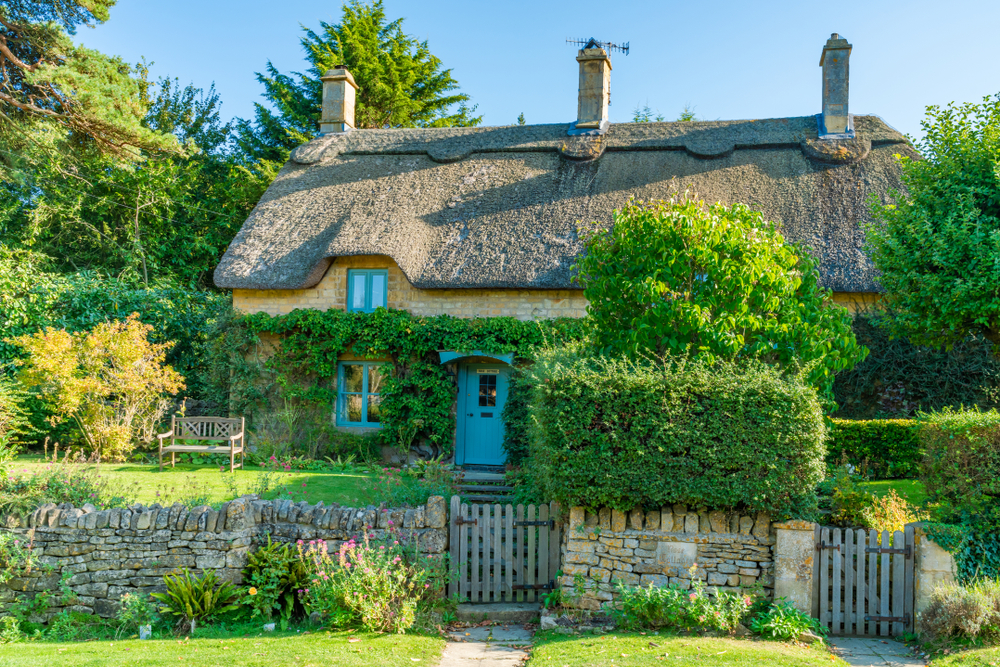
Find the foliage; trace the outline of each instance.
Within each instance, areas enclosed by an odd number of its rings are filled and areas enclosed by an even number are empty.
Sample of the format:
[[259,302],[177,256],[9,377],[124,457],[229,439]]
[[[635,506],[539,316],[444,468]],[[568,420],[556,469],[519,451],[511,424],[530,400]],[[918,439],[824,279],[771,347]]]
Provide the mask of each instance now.
[[752,603],[752,597],[741,591],[718,590],[712,597],[705,590],[704,581],[694,578],[691,591],[682,589],[674,583],[663,589],[652,586],[631,588],[618,583],[619,608],[615,612],[619,625],[627,629],[668,627],[689,630],[698,629],[728,632],[734,631]]
[[917,618],[917,626],[933,638],[960,637],[972,640],[1000,640],[1000,580],[980,578],[964,584],[950,583],[937,586],[932,593],[930,603]]
[[[251,411],[254,403],[283,405],[286,400],[331,410],[338,359],[344,352],[368,359],[391,359],[393,371],[385,380],[381,392],[382,443],[396,447],[399,428],[421,422],[414,439],[433,456],[449,453],[456,423],[450,410],[455,394],[439,361],[438,349],[481,350],[488,354],[512,353],[519,358],[531,357],[540,346],[583,338],[585,322],[569,318],[529,322],[503,317],[468,320],[449,316],[417,317],[405,311],[380,309],[372,313],[304,309],[280,316],[257,313],[232,322],[237,331],[232,341],[242,346],[229,346],[224,353],[213,357],[213,377],[225,378],[227,363],[235,363],[242,372],[234,376],[229,395],[239,397],[245,414]],[[272,355],[251,368],[245,368],[239,354],[257,355],[262,334],[281,338],[281,343]]]
[[19,620],[13,616],[5,616],[0,619],[0,644],[4,644],[13,643],[23,639],[23,633],[21,632]]
[[238,605],[230,604],[238,593],[231,583],[223,582],[216,588],[218,580],[214,570],[205,571],[200,577],[193,577],[186,567],[181,574],[168,574],[163,577],[167,592],[161,593],[152,593],[151,596],[163,604],[160,608],[160,612],[170,614],[179,618],[182,623],[194,621],[210,620],[220,614],[238,609]]
[[529,373],[536,390],[531,405],[531,457],[545,497],[567,506],[608,507],[624,510],[680,503],[771,512],[775,516],[795,515],[815,508],[815,487],[822,478],[825,428],[816,392],[799,377],[781,377],[773,368],[751,359],[739,362],[674,359],[640,362],[619,358],[588,357],[573,349],[544,352]]
[[23,347],[29,358],[20,362],[19,380],[28,388],[37,390],[54,412],[52,423],[72,419],[79,428],[90,451],[107,460],[121,460],[131,452],[136,439],[150,442],[168,405],[164,394],[173,394],[183,388],[183,378],[163,362],[170,343],[153,344],[147,340],[152,326],[141,324],[136,313],[123,322],[98,324],[89,332],[71,333],[50,328],[31,336],[24,336],[8,341]]
[[529,454],[529,407],[533,389],[528,383],[526,370],[522,365],[513,369],[508,378],[508,394],[502,413],[504,428],[502,445],[505,453],[506,465],[515,467],[523,465]]
[[277,112],[261,104],[256,104],[256,122],[241,121],[239,144],[248,154],[282,162],[290,150],[312,139],[317,132],[322,102],[322,76],[330,69],[345,66],[352,74],[358,86],[355,110],[356,128],[446,127],[479,125],[481,117],[472,116],[476,107],[468,107],[469,95],[457,92],[458,86],[449,69],[442,71],[440,59],[430,53],[428,43],[403,33],[402,19],[388,21],[381,0],[372,1],[350,0],[344,7],[341,22],[335,25],[320,21],[320,32],[306,29],[301,41],[309,67],[306,73],[282,74],[268,61],[266,73],[256,75],[265,88],[264,96]]
[[67,144],[80,144],[118,156],[135,157],[139,148],[178,150],[177,142],[171,137],[154,132],[144,125],[145,97],[141,67],[131,67],[119,58],[106,56],[94,50],[74,44],[71,37],[79,26],[89,26],[106,21],[115,0],[60,0],[44,2],[4,2],[0,10],[0,38],[4,45],[0,71],[0,136],[4,144],[19,148],[31,140],[25,137],[42,129],[66,135]]
[[138,633],[141,627],[152,624],[157,618],[155,606],[149,596],[138,593],[127,593],[120,598],[121,605],[115,617],[119,627],[116,635]]
[[942,411],[921,416],[919,435],[925,454],[921,480],[925,485],[931,500],[944,501],[953,507],[963,509],[973,513],[987,505],[997,503],[1000,498],[1000,415],[997,411],[957,410],[947,408]]
[[13,473],[0,480],[0,513],[23,515],[46,503],[60,504],[68,503],[77,508],[89,503],[101,509],[116,506],[123,507],[133,503],[133,498],[127,495],[106,476],[101,476],[99,468],[64,460],[64,463],[54,463],[33,473]]
[[952,346],[971,335],[980,335],[995,344],[1000,343],[1000,286],[996,278],[996,266],[1000,259],[1000,180],[996,177],[1000,149],[1000,95],[984,98],[983,103],[927,107],[927,118],[921,123],[924,138],[915,144],[921,158],[902,157],[900,161],[906,194],[897,193],[894,203],[884,205],[872,200],[873,224],[867,230],[869,252],[879,273],[886,305],[892,309],[895,330],[921,344]]
[[287,543],[273,543],[269,533],[266,545],[262,545],[248,555],[247,563],[243,571],[243,583],[249,587],[239,600],[241,606],[251,608],[253,617],[261,616],[268,621],[274,612],[279,612],[282,630],[286,628],[289,621],[294,617],[301,617],[304,609],[297,592],[307,587],[309,579],[304,562],[300,557],[296,547]]
[[855,485],[854,477],[845,470],[839,470],[835,478],[831,504],[830,522],[835,526],[853,527],[865,525],[864,513],[871,505],[873,501],[873,495]]
[[27,540],[21,536],[5,532],[0,532],[0,585],[4,584],[13,578],[27,575],[40,566],[40,554],[33,550],[33,543],[31,539]]
[[652,110],[647,103],[643,106],[637,105],[633,112],[633,122],[638,123],[663,122],[666,118],[661,114]]
[[376,470],[376,474],[367,483],[368,495],[394,507],[410,506],[415,507],[425,504],[428,498],[435,496],[449,497],[458,493],[457,474],[451,467],[439,464],[426,466],[424,474],[418,475],[410,469],[383,468]]
[[1000,406],[1000,358],[994,353],[994,345],[980,336],[973,336],[955,342],[951,349],[916,345],[907,338],[893,335],[891,323],[894,319],[892,313],[884,310],[881,301],[876,309],[863,309],[853,315],[852,328],[858,342],[870,350],[868,356],[851,370],[838,373],[834,383],[834,396],[839,407],[836,416],[848,419],[904,418],[915,417],[919,411],[928,412],[950,406],[978,406],[983,409]]
[[350,540],[341,544],[339,551],[330,554],[325,541],[312,541],[306,546],[300,541],[300,552],[307,563],[311,579],[309,586],[303,592],[307,610],[320,612],[332,627],[353,627],[359,624],[368,630],[401,633],[413,625],[417,606],[421,600],[442,590],[443,561],[423,561],[412,551],[405,550],[397,538],[383,544],[375,544],[365,532],[362,542]]
[[688,193],[666,201],[646,204],[631,203],[614,213],[614,224],[607,230],[595,223],[586,233],[586,251],[575,265],[584,290],[595,344],[602,353],[633,357],[687,354],[713,360],[754,358],[783,369],[805,367],[808,379],[825,396],[831,397],[834,374],[851,368],[867,354],[855,341],[846,309],[828,302],[829,292],[820,287],[817,263],[802,246],[786,243],[776,226],[743,204],[708,206]]
[[832,465],[841,462],[847,462],[865,476],[875,479],[913,478],[918,475],[923,456],[918,437],[918,423],[914,420],[854,420],[832,419],[828,443],[827,462]]
[[862,525],[880,532],[887,531],[891,533],[898,531],[902,532],[907,524],[927,520],[931,517],[927,511],[914,506],[891,489],[886,495],[873,497],[870,505],[862,510]]
[[799,610],[783,598],[778,600],[766,611],[753,618],[750,622],[750,628],[753,632],[769,638],[785,640],[794,639],[806,632],[811,632],[818,636],[824,636],[828,631],[826,627],[821,625],[818,620]]

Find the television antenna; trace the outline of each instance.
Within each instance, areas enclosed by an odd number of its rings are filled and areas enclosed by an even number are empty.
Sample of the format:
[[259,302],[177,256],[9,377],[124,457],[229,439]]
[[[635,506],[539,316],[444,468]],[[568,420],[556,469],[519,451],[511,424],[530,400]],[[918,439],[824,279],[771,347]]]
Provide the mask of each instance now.
[[601,48],[607,51],[617,51],[623,53],[627,56],[629,52],[630,47],[628,42],[622,44],[618,44],[610,42],[602,42],[590,37],[589,39],[567,39],[565,42],[578,45],[583,49],[596,48]]

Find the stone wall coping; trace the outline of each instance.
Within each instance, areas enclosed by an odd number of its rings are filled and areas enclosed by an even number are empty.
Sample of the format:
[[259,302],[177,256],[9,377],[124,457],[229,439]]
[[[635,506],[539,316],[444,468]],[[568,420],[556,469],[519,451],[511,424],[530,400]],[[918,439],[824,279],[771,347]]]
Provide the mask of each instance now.
[[691,533],[627,529],[623,531],[599,531],[593,527],[587,527],[584,531],[576,530],[567,533],[568,539],[598,539],[602,537],[615,538],[648,539],[664,541],[667,537],[670,541],[701,544],[708,543],[729,543],[768,544],[774,540],[768,539],[760,539],[752,535],[747,535],[739,533]]
[[819,524],[813,522],[801,520],[790,520],[785,522],[775,523],[771,526],[776,529],[800,531],[814,531]]

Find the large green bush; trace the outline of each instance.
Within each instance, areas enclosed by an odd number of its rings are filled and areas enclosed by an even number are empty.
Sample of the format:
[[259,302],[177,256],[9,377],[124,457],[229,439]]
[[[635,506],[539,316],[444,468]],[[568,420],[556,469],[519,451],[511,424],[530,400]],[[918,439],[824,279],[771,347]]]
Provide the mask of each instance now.
[[614,224],[609,230],[597,225],[587,237],[586,251],[578,261],[579,280],[586,295],[595,344],[602,352],[636,358],[645,355],[686,355],[729,360],[754,358],[783,369],[804,366],[807,378],[827,400],[831,398],[834,374],[851,368],[865,357],[867,351],[856,343],[848,310],[829,301],[829,292],[820,286],[817,262],[804,247],[785,242],[776,225],[745,205],[707,204],[686,193],[668,201],[628,205],[614,212]]
[[877,479],[908,478],[918,476],[922,457],[918,435],[918,421],[905,419],[859,420],[833,419],[828,442],[827,463],[833,465],[847,462],[868,476]]
[[963,410],[945,410],[922,417],[919,433],[921,444],[925,451],[922,480],[931,499],[947,502],[952,508],[972,511],[1000,500],[1000,415],[997,411]]
[[773,368],[757,361],[717,362],[674,360],[659,362],[585,356],[572,349],[543,353],[530,372],[535,389],[531,404],[531,467],[545,496],[568,506],[609,507],[625,510],[676,503],[764,511],[780,516],[798,515],[815,507],[815,486],[823,478],[825,426],[816,390],[799,376],[782,376]]

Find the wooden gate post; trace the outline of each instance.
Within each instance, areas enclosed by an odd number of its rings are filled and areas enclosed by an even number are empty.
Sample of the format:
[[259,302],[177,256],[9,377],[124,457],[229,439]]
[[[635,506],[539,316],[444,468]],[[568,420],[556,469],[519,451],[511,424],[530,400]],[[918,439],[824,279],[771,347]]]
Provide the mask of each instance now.
[[794,520],[772,525],[777,530],[775,549],[775,570],[774,595],[775,599],[785,597],[794,607],[807,614],[814,615],[814,571],[816,548],[815,532],[818,526],[812,522]]

